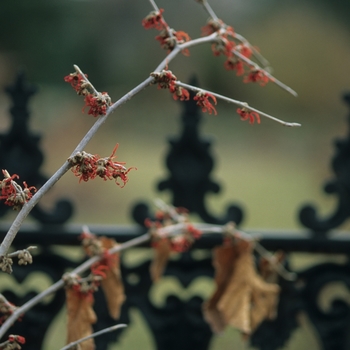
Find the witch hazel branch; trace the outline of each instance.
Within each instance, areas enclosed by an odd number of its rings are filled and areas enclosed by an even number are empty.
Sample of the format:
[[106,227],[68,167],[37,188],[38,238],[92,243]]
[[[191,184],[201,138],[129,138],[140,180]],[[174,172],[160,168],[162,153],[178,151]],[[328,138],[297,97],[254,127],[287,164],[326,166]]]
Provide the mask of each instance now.
[[[9,249],[23,222],[32,209],[63,175],[71,170],[81,183],[99,178],[113,181],[122,188],[128,181],[128,174],[135,167],[127,168],[124,163],[115,160],[118,143],[109,156],[105,157],[85,152],[85,147],[110,115],[146,87],[157,85],[159,89],[168,89],[175,100],[190,100],[190,90],[196,93],[193,98],[202,111],[217,115],[217,106],[218,99],[238,106],[236,111],[242,120],[247,120],[252,124],[261,122],[261,117],[266,117],[283,125],[293,127],[301,125],[283,121],[253,107],[248,104],[220,94],[181,82],[167,67],[178,54],[190,55],[189,49],[201,44],[210,44],[214,56],[225,56],[224,69],[235,71],[238,76],[244,76],[243,83],[257,83],[262,86],[270,82],[275,84],[295,96],[296,92],[270,74],[269,62],[247,40],[218,18],[206,0],[199,1],[210,16],[208,22],[202,29],[202,37],[193,39],[185,32],[172,29],[164,19],[164,10],[158,8],[154,0],[149,0],[154,10],[141,21],[145,29],[154,29],[159,31],[156,39],[167,52],[166,56],[149,76],[129,92],[113,103],[107,92],[100,92],[93,86],[88,77],[78,66],[74,65],[75,71],[63,78],[84,100],[83,112],[97,118],[94,124],[64,163],[44,185],[38,189],[23,182],[23,187],[16,182],[18,175],[3,170],[4,179],[0,183],[0,199],[19,212],[0,246],[0,268],[9,274],[12,270],[13,258],[17,257],[20,264],[25,265],[32,262],[30,251],[33,247],[9,254]],[[65,286],[72,315],[80,311],[75,305],[85,308],[91,317],[84,325],[84,331],[80,338],[88,338],[87,342],[91,343],[91,325],[95,319],[92,308],[94,290],[108,281],[106,289],[106,298],[111,304],[111,312],[114,318],[118,318],[120,306],[124,299],[118,268],[118,257],[114,255],[121,251],[150,241],[155,250],[155,258],[150,271],[153,281],[159,280],[164,270],[166,262],[171,253],[187,251],[197,239],[206,232],[215,232],[225,236],[222,256],[235,256],[240,278],[231,286],[233,291],[244,285],[249,293],[270,293],[271,304],[267,311],[256,315],[246,314],[238,321],[228,319],[225,310],[232,308],[227,302],[227,294],[222,293],[222,302],[214,305],[211,301],[205,307],[205,316],[214,331],[222,329],[225,325],[230,324],[238,328],[245,334],[250,334],[259,322],[273,314],[278,291],[278,285],[269,286],[259,277],[253,265],[252,252],[254,248],[272,266],[272,270],[285,278],[293,278],[283,267],[277,258],[269,256],[267,252],[247,235],[239,232],[231,226],[222,227],[202,224],[191,224],[183,211],[162,205],[156,221],[147,221],[148,233],[122,244],[94,237],[87,232],[82,236],[83,242],[90,241],[85,249],[90,258],[84,263],[47,289],[20,307],[10,307],[6,303],[6,318],[0,330],[0,338],[18,318],[48,295]],[[4,344],[3,349],[24,344],[24,338],[18,335],[12,335]],[[110,298],[111,290],[114,292],[118,288],[119,301],[115,304]],[[76,341],[77,333],[67,339],[71,343]],[[238,269],[240,265],[248,266],[248,272]],[[218,325],[215,320],[219,313],[222,322]],[[251,282],[247,284],[245,275],[250,276]],[[87,271],[91,271],[87,277],[80,276]],[[255,319],[254,324],[249,324],[248,320]],[[233,277],[227,271],[227,279]],[[222,286],[218,285],[218,289],[223,292]]]
[[[84,96],[85,108],[89,108],[88,114],[99,117],[95,123],[75,149],[69,159],[73,159],[77,154],[82,152],[88,143],[108,117],[121,105],[125,103],[148,86],[158,83],[158,88],[168,88],[175,99],[185,100],[189,99],[188,88],[198,92],[194,98],[203,111],[216,114],[216,108],[212,105],[217,103],[217,98],[238,105],[237,112],[243,120],[248,120],[252,123],[260,120],[260,115],[267,117],[286,126],[300,126],[300,124],[285,122],[269,115],[242,102],[211,92],[181,83],[172,72],[167,69],[169,63],[181,52],[187,53],[189,48],[200,44],[211,43],[215,55],[222,54],[227,57],[227,60],[236,59],[240,62],[241,55],[245,56],[243,64],[253,68],[245,78],[245,82],[255,82],[265,85],[268,81],[277,82],[275,78],[271,77],[265,69],[257,69],[257,65],[246,56],[257,53],[247,41],[235,33],[232,27],[221,22],[211,9],[206,1],[200,1],[211,15],[208,23],[204,28],[206,36],[191,40],[188,35],[183,32],[171,29],[163,17],[164,10],[158,8],[153,0],[150,2],[155,9],[141,22],[146,29],[154,28],[162,32],[156,38],[167,51],[167,55],[150,76],[114,103],[106,92],[98,92],[78,66],[74,65],[75,72],[65,77],[65,81],[71,84],[78,95]],[[57,171],[37,192],[24,200],[17,216],[0,246],[0,256],[5,256],[17,233],[22,223],[31,210],[51,187],[74,165],[71,161],[67,161]],[[236,39],[242,43],[237,45],[232,39]],[[238,47],[240,51],[240,56],[236,52]],[[292,89],[286,88],[290,92],[294,94]],[[279,85],[285,88],[285,84]],[[2,197],[4,196],[2,188]]]
[[[189,52],[188,48],[199,44],[208,43],[212,43],[212,51],[215,56],[225,55],[226,59],[224,65],[227,70],[236,70],[237,75],[244,75],[246,66],[249,70],[248,74],[244,77],[243,83],[259,83],[262,87],[270,81],[274,83],[294,96],[298,96],[295,91],[274,77],[269,72],[269,67],[262,68],[250,59],[253,56],[266,65],[268,62],[244,37],[236,33],[232,27],[227,25],[216,16],[214,12],[206,1],[200,1],[211,16],[206,26],[202,28],[203,38],[191,40],[188,34],[182,31],[177,31],[171,29],[163,17],[164,10],[157,7],[154,1],[150,1],[155,10],[150,13],[143,21],[143,26],[147,29],[155,29],[160,31],[159,35],[154,38],[160,42],[162,48],[170,52],[179,51],[189,57]],[[150,73],[154,79],[154,83],[158,83],[158,88],[164,89],[168,88],[175,100],[189,100],[189,94],[186,88],[197,92],[195,99],[204,112],[217,114],[215,107],[218,98],[227,102],[235,104],[239,107],[237,111],[242,120],[248,120],[252,125],[255,120],[260,124],[260,114],[285,126],[293,127],[301,125],[298,123],[290,123],[281,120],[257,109],[249,106],[248,103],[240,101],[192,86],[179,82],[175,76],[168,68],[161,71],[157,71]]]

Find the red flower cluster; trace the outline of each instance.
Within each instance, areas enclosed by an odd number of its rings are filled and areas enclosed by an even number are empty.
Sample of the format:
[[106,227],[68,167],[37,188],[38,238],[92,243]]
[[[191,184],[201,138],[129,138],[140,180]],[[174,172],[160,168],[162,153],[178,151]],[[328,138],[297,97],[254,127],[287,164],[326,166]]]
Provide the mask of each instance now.
[[248,76],[247,75],[243,81],[244,83],[255,82],[259,83],[262,86],[266,85],[269,81],[270,79],[263,70],[259,69],[255,69],[251,71]]
[[[172,51],[177,44],[181,44],[190,40],[189,36],[186,32],[182,31],[177,31],[171,30],[171,35],[169,34],[169,30],[165,29],[161,31],[160,35],[156,36],[155,39],[159,41],[162,48],[169,51],[169,52]],[[182,50],[182,52],[185,56],[189,56],[189,49],[184,49],[186,50]]]
[[17,308],[16,306],[8,301],[2,296],[0,296],[0,314],[2,315],[0,318],[0,326],[10,315],[14,314],[13,313]]
[[226,35],[221,35],[212,45],[212,49],[214,56],[219,56],[222,54],[228,57],[234,56],[233,55],[232,51],[235,47],[235,42],[229,40],[227,35],[225,34]]
[[70,83],[74,90],[80,95],[86,95],[90,92],[87,89],[88,85],[89,85],[85,78],[89,77],[85,74],[85,77],[83,77],[83,75],[77,72],[74,73],[72,73],[67,76],[64,77],[64,81]]
[[205,36],[209,35],[220,30],[222,30],[224,33],[219,36],[216,41],[212,45],[212,51],[215,56],[219,56],[222,54],[227,57],[227,58],[224,64],[225,69],[230,70],[236,70],[238,75],[244,75],[244,65],[242,61],[236,56],[234,54],[231,50],[238,50],[244,55],[243,51],[243,47],[249,48],[245,45],[236,45],[236,42],[231,39],[235,39],[235,33],[233,28],[225,24],[222,20],[218,20],[210,19],[206,26],[202,27],[202,35]]
[[190,95],[187,89],[181,87],[174,84],[175,85],[170,86],[169,91],[174,94],[173,95],[174,100],[178,100],[185,101],[189,100],[190,96]]
[[240,60],[235,56],[230,56],[232,57],[228,57],[228,58],[224,63],[224,65],[225,69],[230,70],[236,70],[236,75],[238,76],[243,75],[245,71],[243,62]]
[[17,335],[9,335],[8,339],[10,343],[11,342],[17,342],[21,344],[25,344],[25,342],[26,342],[24,337]]
[[66,287],[72,289],[77,295],[81,299],[86,299],[91,301],[95,300],[93,294],[97,291],[103,278],[100,274],[96,274],[96,275],[92,273],[87,276],[83,278],[75,274],[65,273],[62,278],[64,282]]
[[63,276],[63,280],[66,286],[76,292],[79,298],[86,299],[93,301],[94,297],[94,292],[98,289],[100,285],[102,280],[106,279],[106,271],[109,270],[110,266],[108,261],[109,257],[112,258],[108,253],[106,249],[102,247],[102,244],[98,237],[91,233],[83,232],[80,237],[82,240],[82,244],[88,256],[95,256],[103,254],[106,252],[106,257],[92,265],[90,268],[91,273],[86,277],[83,278],[78,275],[68,273]]
[[[150,74],[154,79],[153,83],[158,85],[158,89],[168,89],[173,95],[174,100],[179,100],[183,101],[185,100],[189,100],[190,96],[189,92],[184,88],[180,86],[176,85],[177,77],[169,70],[163,70],[160,72],[154,72]],[[197,105],[201,107],[203,112],[207,112],[211,115],[214,111],[215,116],[218,113],[212,103],[216,105],[217,101],[215,96],[207,92],[199,91],[193,99],[197,101]],[[212,102],[209,101],[211,98]]]
[[101,92],[103,93],[99,93],[95,96],[91,94],[86,95],[85,100],[85,106],[83,109],[83,111],[86,107],[90,108],[88,112],[89,115],[94,115],[92,116],[96,117],[100,115],[105,115],[108,107],[109,106],[111,105],[111,100],[109,96],[106,92]]
[[102,256],[101,260],[100,260],[91,266],[91,273],[94,275],[101,276],[104,280],[106,277],[106,271],[110,270],[116,263],[118,258],[118,254],[110,254],[107,248],[103,247],[101,240],[95,235],[91,233],[83,232],[80,237],[83,246],[88,256],[92,257],[97,255]]
[[[68,159],[69,162],[72,166],[72,170],[75,176],[86,182],[90,179],[96,178],[97,176],[102,178],[105,180],[115,180],[117,185],[121,187],[124,187],[128,180],[127,173],[128,175],[129,171],[136,168],[132,167],[127,169],[124,165],[124,163],[113,161],[114,156],[118,147],[118,143],[112,152],[111,156],[105,158],[101,158],[97,155],[92,155],[87,153],[83,151],[78,153],[74,156]],[[122,186],[118,181],[119,178],[123,182]]]
[[245,44],[241,44],[236,46],[236,50],[240,52],[241,54],[242,55],[248,58],[250,58],[252,55],[252,51],[251,47]]
[[63,78],[66,82],[70,83],[74,90],[80,95],[85,96],[85,107],[83,108],[83,112],[87,106],[89,109],[88,114],[96,117],[102,115],[106,115],[107,109],[112,103],[109,95],[105,92],[100,93],[96,91],[88,80],[86,73],[84,76],[78,72],[74,72]]
[[177,79],[175,75],[169,70],[163,70],[160,72],[154,72],[150,74],[154,79],[154,84],[158,83],[158,89],[169,89],[169,90],[173,95],[174,100],[179,100],[183,101],[185,100],[189,100],[190,96],[189,92],[185,89],[181,87],[176,85],[176,81]]
[[[233,39],[237,39],[233,28],[227,25],[221,20],[210,19],[206,26],[202,27],[202,35],[206,36],[221,30],[224,34],[219,34],[218,38],[212,45],[213,55],[218,56],[222,54],[227,57],[226,61],[223,63],[226,70],[235,70],[238,77],[239,76],[245,74],[245,65],[249,65],[233,52],[233,50],[240,53],[243,56],[249,59],[252,55],[252,49],[248,43],[236,43]],[[265,71],[258,69],[253,69],[244,79],[244,83],[253,82],[258,82],[263,87],[270,80]]]
[[[168,25],[163,18],[162,14],[165,10],[161,9],[158,11],[153,11],[147,16],[142,20],[142,24],[145,29],[149,29],[153,28],[157,30],[161,31],[159,35],[154,38],[159,41],[162,48],[167,50],[172,51],[177,44],[181,44],[190,40],[189,35],[183,31],[177,31],[170,29]],[[186,49],[181,52],[187,56],[189,55],[189,51],[190,50]]]
[[8,340],[0,344],[0,349],[7,350],[18,350],[22,349],[21,345],[19,344],[25,344],[26,340],[23,336],[16,335],[12,335],[12,334],[8,336]]
[[201,28],[202,34],[202,36],[207,36],[218,31],[222,29],[226,31],[226,33],[231,34],[229,35],[234,36],[234,29],[230,26],[228,26],[222,21],[223,20],[210,18],[205,26]]
[[177,223],[178,219],[181,218],[180,221],[187,221],[187,211],[183,208],[173,208],[175,213],[175,217],[177,217],[177,221],[174,217],[174,215],[169,212],[161,211],[156,212],[156,219],[153,221],[149,219],[145,219],[145,226],[149,228],[151,232],[152,238],[152,246],[155,247],[163,240],[169,240],[171,249],[174,252],[183,252],[188,250],[192,245],[195,241],[201,237],[202,232],[189,223],[186,224],[181,233],[179,233],[173,236],[170,235],[166,237],[164,236],[160,236],[157,232],[158,229],[172,225]]
[[255,119],[257,123],[260,124],[260,117],[258,113],[250,111],[248,108],[239,108],[238,107],[237,112],[240,116],[242,121],[243,120],[244,121],[249,119],[249,123],[254,125]]
[[[216,97],[213,95],[207,92],[199,91],[193,99],[196,101],[197,101],[197,105],[201,107],[203,112],[207,112],[207,110],[209,114],[212,114],[213,111],[216,116],[217,114],[217,112],[215,108],[212,104],[212,102],[216,105],[217,104]],[[209,98],[213,101],[211,102],[210,103]]]
[[184,252],[189,250],[189,249],[195,241],[201,237],[202,233],[200,230],[196,229],[193,225],[189,224],[188,224],[185,229],[183,233],[183,234],[171,238],[171,247],[172,251],[177,252]]
[[[176,252],[183,252],[188,251],[195,241],[201,237],[201,231],[194,228],[192,225],[188,224],[186,228],[187,229],[184,229],[182,233],[172,237],[165,237],[153,236],[152,245],[155,249],[160,242],[160,241],[164,239],[169,240],[171,249],[171,251]],[[158,224],[156,225],[162,227],[160,226],[162,225]]]
[[154,29],[161,30],[165,28],[166,27],[166,23],[163,18],[161,14],[165,11],[163,9],[159,9],[159,11],[153,11],[142,20],[142,24],[145,29],[149,29],[154,28]]
[[5,205],[12,206],[14,210],[20,210],[26,202],[28,202],[36,191],[36,189],[34,186],[28,187],[25,181],[23,183],[24,188],[23,188],[13,180],[20,177],[16,174],[11,176],[6,170],[2,170],[4,176],[4,180],[0,180],[0,186],[1,194],[0,199],[5,201]]

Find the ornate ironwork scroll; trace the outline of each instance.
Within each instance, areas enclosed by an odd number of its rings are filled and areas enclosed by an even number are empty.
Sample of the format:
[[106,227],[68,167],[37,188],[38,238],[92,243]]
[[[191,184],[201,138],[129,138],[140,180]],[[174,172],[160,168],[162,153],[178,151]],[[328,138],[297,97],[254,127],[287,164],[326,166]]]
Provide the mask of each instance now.
[[[173,350],[182,349],[186,350],[199,349],[208,349],[212,333],[208,325],[204,320],[202,316],[201,308],[203,300],[200,296],[194,296],[186,301],[181,300],[178,295],[173,294],[167,295],[165,305],[161,307],[154,305],[150,299],[150,291],[153,284],[150,277],[149,270],[150,261],[147,261],[135,267],[128,267],[122,264],[122,274],[124,278],[125,288],[127,299],[122,309],[122,314],[119,322],[130,323],[129,313],[131,308],[136,308],[140,311],[147,322],[154,337],[157,350]],[[165,276],[174,276],[181,284],[184,288],[188,288],[189,286],[196,278],[205,276],[209,277],[213,277],[213,269],[210,258],[206,258],[198,260],[193,259],[190,251],[181,255],[180,259],[175,261],[170,261],[165,272]],[[99,320],[96,329],[103,329],[116,323],[110,318],[102,295],[95,297],[99,307],[96,311]],[[107,349],[109,343],[114,343],[119,334],[110,334],[109,336],[96,339],[97,349]]]
[[[71,261],[56,254],[47,247],[40,255],[36,255],[34,259],[33,264],[25,266],[13,266],[13,272],[10,278],[21,286],[18,288],[14,287],[10,289],[2,287],[0,291],[9,301],[16,305],[22,305],[29,300],[38,294],[41,283],[36,284],[37,288],[35,290],[26,288],[26,282],[34,275],[39,273],[42,278],[43,274],[47,278],[53,283],[59,280],[68,267],[72,267],[76,264]],[[42,349],[44,339],[51,324],[55,317],[62,308],[65,302],[65,295],[63,290],[59,290],[47,300],[37,305],[23,315],[24,316],[9,329],[8,334],[18,334],[23,335],[26,339],[25,349],[29,350],[35,350]]]
[[[326,193],[336,195],[338,198],[338,205],[334,212],[325,218],[320,218],[317,214],[316,209],[311,205],[304,206],[299,213],[300,222],[306,227],[319,234],[325,235],[327,231],[336,228],[350,217],[350,131],[346,139],[336,140],[335,144],[336,148],[336,153],[332,161],[332,167],[335,174],[335,178],[326,184],[324,188]],[[350,94],[344,95],[344,100],[350,108]],[[350,114],[348,120],[350,124]]]
[[[184,109],[182,116],[182,131],[180,136],[169,140],[170,146],[170,150],[166,160],[166,165],[170,172],[168,179],[161,181],[158,185],[159,191],[170,190],[172,194],[172,204],[177,207],[183,207],[187,209],[192,213],[197,213],[204,222],[216,224],[224,224],[230,221],[240,224],[243,218],[243,212],[241,208],[236,205],[230,205],[227,209],[226,214],[221,217],[216,217],[207,210],[205,203],[205,197],[210,192],[217,193],[221,190],[219,184],[211,180],[211,175],[214,165],[214,159],[210,151],[212,141],[208,138],[202,138],[199,132],[199,128],[202,117],[200,110],[193,98],[193,92],[189,101],[180,101],[183,105]],[[133,216],[137,223],[143,224],[143,221],[148,213],[147,204],[141,203],[134,208]],[[198,86],[198,84],[193,77],[191,84]]]

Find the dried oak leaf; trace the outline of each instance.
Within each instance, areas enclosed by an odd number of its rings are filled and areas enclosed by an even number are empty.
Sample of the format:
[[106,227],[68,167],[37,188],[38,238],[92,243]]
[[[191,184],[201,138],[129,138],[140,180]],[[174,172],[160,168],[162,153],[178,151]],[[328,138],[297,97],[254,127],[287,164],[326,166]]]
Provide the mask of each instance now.
[[213,265],[215,269],[215,281],[217,286],[216,290],[210,299],[203,304],[203,314],[205,319],[210,325],[213,332],[218,333],[223,332],[227,324],[221,312],[217,307],[218,302],[225,291],[232,274],[234,266],[235,260],[238,255],[236,246],[231,245],[229,246],[224,246],[218,247],[213,250]]
[[169,239],[165,238],[157,241],[154,246],[154,257],[151,263],[150,268],[150,273],[152,280],[152,281],[156,282],[157,281],[162,277],[172,251],[171,243]]
[[[107,257],[107,265],[108,267],[105,272],[106,276],[101,282],[101,286],[105,296],[110,316],[114,319],[119,319],[121,307],[124,302],[126,298],[124,291],[124,286],[122,280],[120,269],[120,263],[119,254],[115,253]],[[108,249],[112,248],[117,244],[115,240],[104,237],[99,237],[103,248]]]
[[[89,293],[85,295],[80,292],[75,290],[72,288],[66,288],[66,295],[67,321],[67,344],[71,343],[84,337],[88,336],[93,333],[92,325],[98,320],[92,306],[94,301],[92,294]],[[81,343],[80,344],[80,350],[94,350],[95,346],[93,338],[91,338]]]
[[279,291],[279,286],[275,284],[265,282],[258,274],[255,268],[254,260],[252,252],[253,247],[253,243],[244,242],[244,244],[238,244],[238,257],[235,259],[233,272],[226,288],[217,304],[217,308],[221,313],[225,323],[237,328],[245,335],[250,335],[264,319],[272,319],[275,317]]

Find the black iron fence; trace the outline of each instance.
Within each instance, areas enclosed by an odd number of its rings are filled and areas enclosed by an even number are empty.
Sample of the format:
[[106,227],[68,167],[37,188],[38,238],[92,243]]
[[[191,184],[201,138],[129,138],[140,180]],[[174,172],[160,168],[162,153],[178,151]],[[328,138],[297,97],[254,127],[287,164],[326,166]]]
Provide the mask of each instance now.
[[[333,282],[341,282],[350,290],[350,266],[347,259],[345,263],[321,263],[305,270],[296,272],[298,277],[295,282],[280,280],[281,294],[278,309],[278,316],[274,321],[264,321],[251,338],[251,345],[264,350],[282,348],[298,325],[297,316],[301,311],[305,313],[317,331],[322,349],[331,350],[350,349],[350,306],[343,300],[334,300],[327,312],[318,304],[318,297],[324,287]],[[212,215],[205,206],[205,198],[208,192],[219,192],[219,186],[209,178],[214,164],[210,151],[210,142],[199,135],[200,113],[196,105],[190,102],[184,102],[181,136],[170,141],[170,151],[165,162],[171,175],[159,184],[159,190],[170,190],[173,195],[172,204],[186,208],[200,216],[204,222],[217,224],[233,221],[240,225],[244,212],[236,205],[229,206],[225,215],[219,218]],[[169,295],[163,307],[155,306],[148,296],[152,283],[148,272],[150,262],[146,261],[135,267],[129,267],[121,261],[122,271],[127,299],[122,308],[120,323],[129,323],[130,308],[138,308],[150,327],[158,349],[208,349],[212,336],[209,326],[203,319],[201,309],[203,301],[199,295],[184,301],[176,295]],[[336,151],[332,161],[334,179],[325,186],[325,192],[336,195],[338,202],[335,212],[324,218],[320,217],[312,206],[304,207],[300,210],[299,219],[305,230],[296,232],[259,232],[262,245],[271,252],[279,249],[288,252],[326,253],[347,255],[350,250],[350,236],[335,231],[350,215],[350,137],[336,141]],[[38,223],[23,225],[15,241],[16,248],[24,248],[31,244],[39,247],[34,263],[24,268],[14,267],[12,278],[21,284],[30,273],[39,272],[48,276],[53,281],[59,280],[64,272],[79,263],[58,254],[52,247],[78,245],[81,225],[65,224],[73,212],[73,204],[62,199],[50,213],[37,206],[31,213]],[[35,92],[35,88],[25,82],[24,75],[20,73],[14,85],[6,89],[13,102],[11,110],[12,125],[7,133],[0,135],[0,166],[12,173],[16,173],[32,185],[40,186],[46,179],[39,171],[44,157],[39,148],[39,136],[32,134],[28,128],[29,113],[26,106],[29,99]],[[38,305],[24,315],[11,329],[10,333],[23,335],[28,339],[24,349],[41,349],[44,337],[53,320],[64,305],[64,291],[60,290],[49,300]],[[164,274],[176,277],[185,289],[197,278],[204,276],[212,278],[214,273],[210,256],[198,259],[190,251],[182,254],[180,259],[169,263]],[[144,218],[153,216],[146,203],[140,203],[133,208],[133,216],[137,224],[126,227],[112,226],[90,226],[91,232],[115,238],[120,243],[145,233]],[[98,318],[95,331],[116,323],[109,317],[103,296],[98,293],[96,297],[96,311]],[[1,292],[14,304],[21,305],[35,295],[35,290],[22,291],[5,289],[0,283]],[[221,238],[214,234],[205,236],[195,243],[193,249],[209,250],[220,243]],[[97,350],[103,350],[117,340],[122,330],[96,339]],[[7,233],[8,225],[4,223],[0,225],[1,239]],[[0,205],[0,216],[4,215],[9,208]],[[350,107],[350,94],[343,97]],[[190,163],[192,171],[187,171]]]

